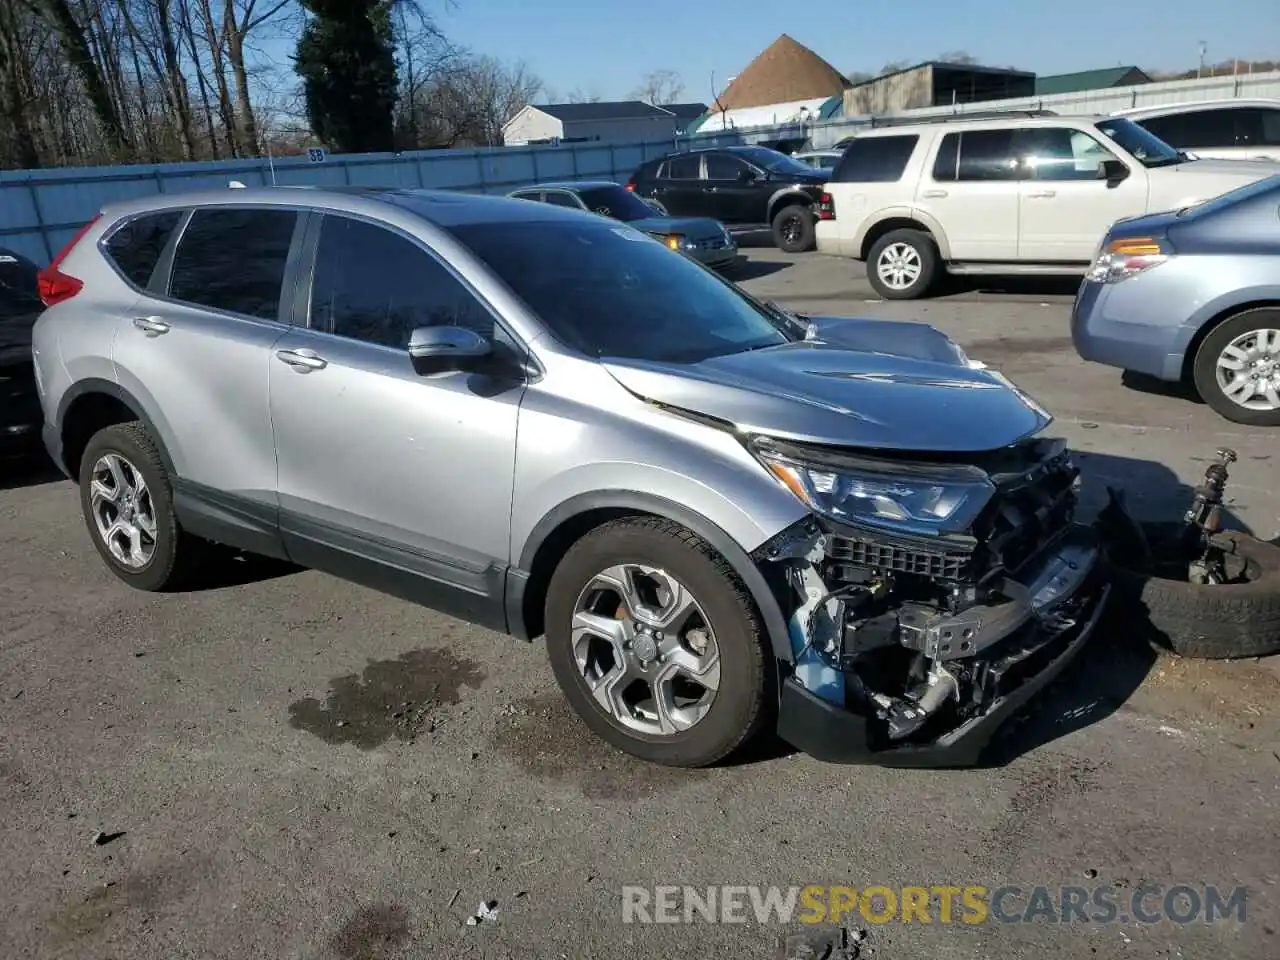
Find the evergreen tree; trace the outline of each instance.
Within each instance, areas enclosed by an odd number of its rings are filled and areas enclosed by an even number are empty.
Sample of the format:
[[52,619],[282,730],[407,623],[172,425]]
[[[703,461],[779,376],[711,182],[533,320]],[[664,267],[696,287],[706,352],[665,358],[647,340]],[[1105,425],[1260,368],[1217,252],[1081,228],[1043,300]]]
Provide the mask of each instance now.
[[389,7],[395,0],[300,0],[311,15],[302,33],[295,58],[296,70],[303,82],[305,104],[312,129],[322,142],[341,152],[374,152],[394,150],[394,112],[398,83]]

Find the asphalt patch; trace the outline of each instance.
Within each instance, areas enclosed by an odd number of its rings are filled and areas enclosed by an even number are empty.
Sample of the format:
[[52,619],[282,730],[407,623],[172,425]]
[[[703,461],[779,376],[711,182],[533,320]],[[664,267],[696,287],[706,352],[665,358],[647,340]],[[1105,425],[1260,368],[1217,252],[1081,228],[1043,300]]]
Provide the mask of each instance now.
[[986,362],[1029,360],[1033,358],[1042,359],[1044,354],[1072,351],[1074,347],[1070,337],[1000,337],[969,342],[963,345],[964,352],[973,359]]
[[361,749],[372,749],[394,738],[408,742],[433,728],[433,715],[441,706],[459,703],[462,687],[478,688],[486,676],[475,662],[457,657],[447,649],[421,649],[406,653],[393,660],[371,661],[361,674],[350,674],[331,680],[329,693],[324,702],[312,697],[302,699],[289,706],[290,726],[316,735],[330,744],[353,744]]
[[510,758],[531,775],[542,780],[575,784],[585,798],[606,800],[652,797],[713,778],[737,775],[735,769],[686,769],[666,767],[630,757],[596,737],[557,691],[521,700],[503,708],[491,739],[496,751]]
[[330,940],[329,947],[332,953],[343,960],[385,960],[398,954],[410,938],[409,913],[403,905],[391,903],[378,903],[363,907],[345,922]]
[[50,917],[48,927],[55,939],[64,942],[75,941],[96,936],[114,921],[121,922],[128,918],[145,923],[169,905],[182,901],[193,894],[196,886],[209,872],[209,863],[199,857],[158,864],[150,869],[132,871],[116,880],[106,881],[75,897],[61,907]]

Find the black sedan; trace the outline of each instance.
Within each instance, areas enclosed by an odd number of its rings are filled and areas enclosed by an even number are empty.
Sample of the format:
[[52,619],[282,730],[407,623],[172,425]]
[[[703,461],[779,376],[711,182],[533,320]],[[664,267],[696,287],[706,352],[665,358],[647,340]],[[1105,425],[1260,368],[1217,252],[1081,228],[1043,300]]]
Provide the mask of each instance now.
[[38,297],[37,278],[38,268],[35,263],[11,250],[0,248],[0,457],[34,451],[39,448],[40,428],[43,419],[36,389],[31,349],[31,329],[44,307]]
[[656,206],[640,198],[617,183],[608,181],[580,181],[537,184],[510,192],[511,197],[585,210],[621,221],[660,240],[671,249],[682,253],[710,267],[719,268],[735,263],[739,259],[738,246],[721,222],[708,218],[667,216]]

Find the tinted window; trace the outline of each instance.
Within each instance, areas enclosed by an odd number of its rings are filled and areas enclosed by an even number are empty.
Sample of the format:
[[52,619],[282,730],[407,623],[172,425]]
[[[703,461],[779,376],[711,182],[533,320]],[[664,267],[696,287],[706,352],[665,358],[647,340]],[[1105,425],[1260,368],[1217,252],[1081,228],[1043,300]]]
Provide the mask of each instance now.
[[1252,108],[1244,108],[1236,111],[1236,131],[1237,144],[1241,146],[1280,146],[1280,109]]
[[737,155],[758,166],[772,172],[783,174],[811,173],[812,169],[793,157],[765,147],[750,147],[738,150]]
[[1177,149],[1152,132],[1124,117],[1116,117],[1097,122],[1095,126],[1104,136],[1114,142],[1148,168],[1172,165],[1182,162],[1185,158],[1180,156]]
[[197,209],[183,234],[175,253],[169,292],[173,298],[195,304],[266,319],[278,318],[282,283],[288,254],[297,216],[294,211],[227,209]]
[[541,191],[520,191],[510,195],[512,198],[533,201],[539,201],[541,197]]
[[835,168],[832,178],[834,182],[895,182],[900,180],[919,139],[917,135],[869,137],[855,139],[849,146]]
[[1016,138],[1016,154],[1025,163],[1030,179],[1058,181],[1098,179],[1099,166],[1102,161],[1117,158],[1094,138],[1077,129],[1037,127],[1018,130]]
[[731,155],[719,154],[707,154],[706,159],[706,179],[711,180],[718,180],[722,181],[738,179],[740,173],[748,169],[745,163]]
[[567,193],[556,191],[549,191],[545,193],[545,202],[552,205],[580,209],[580,205],[574,197]]
[[589,210],[598,214],[625,221],[648,219],[657,215],[654,209],[633,193],[621,187],[613,186],[580,190],[579,197]]
[[140,287],[146,287],[165,247],[185,212],[175,210],[137,217],[127,222],[113,232],[103,246],[106,254],[132,283]]
[[1178,148],[1213,147],[1233,146],[1235,142],[1234,110],[1205,110],[1177,114],[1171,117],[1155,118],[1151,121],[1144,121],[1142,125],[1164,141]]
[[959,154],[959,147],[960,135],[955,133],[945,135],[936,154],[932,175],[934,180],[950,182],[956,180]]
[[962,181],[1000,181],[1017,179],[1018,172],[1013,146],[1013,130],[968,130],[959,134],[959,154],[956,179]]
[[673,158],[665,164],[662,173],[665,178],[676,180],[695,180],[700,178],[700,155],[686,155],[679,157]]
[[411,332],[418,327],[441,325],[466,326],[490,338],[495,330],[492,314],[440,262],[407,239],[375,224],[331,215],[324,220],[318,247],[310,308],[312,327],[346,337],[395,348],[407,347]]
[[579,223],[476,223],[451,228],[542,320],[559,340],[590,356],[683,363],[785,343],[795,335],[784,332],[782,323],[727,282],[685,257],[674,256],[660,244],[632,228],[602,220],[585,219]]

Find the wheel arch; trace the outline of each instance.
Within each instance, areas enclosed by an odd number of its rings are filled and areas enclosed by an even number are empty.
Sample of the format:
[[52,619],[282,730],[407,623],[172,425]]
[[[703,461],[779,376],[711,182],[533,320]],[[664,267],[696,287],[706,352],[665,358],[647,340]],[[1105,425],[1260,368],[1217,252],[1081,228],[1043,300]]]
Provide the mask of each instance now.
[[945,260],[949,258],[949,250],[946,244],[945,237],[936,226],[932,226],[916,213],[900,212],[883,217],[869,227],[859,243],[859,259],[864,262],[868,260],[873,245],[881,238],[891,232],[901,229],[913,230],[927,234],[938,248],[940,256]]
[[744,549],[717,524],[681,503],[651,494],[627,490],[604,490],[581,494],[556,506],[536,524],[521,550],[518,567],[509,574],[506,605],[509,632],[523,639],[531,639],[543,633],[543,611],[547,587],[560,560],[579,539],[606,522],[626,517],[657,517],[677,522],[711,545],[733,569],[749,591],[762,618],[776,659],[793,662],[790,640],[780,604],[763,573]]
[[1209,307],[1213,312],[1196,327],[1183,353],[1181,369],[1181,381],[1186,384],[1193,383],[1196,357],[1205,339],[1221,324],[1240,314],[1256,309],[1280,309],[1280,297],[1264,297],[1234,303],[1224,307],[1220,303]]
[[105,427],[136,420],[142,423],[152,436],[166,470],[173,474],[173,464],[157,426],[148,415],[144,406],[133,394],[115,382],[99,378],[87,378],[75,383],[60,399],[56,421],[59,446],[54,458],[71,479],[78,480],[83,451],[94,434]]
[[771,196],[767,205],[766,222],[771,225],[775,217],[783,207],[793,205],[800,205],[811,209],[815,201],[809,195],[793,187],[787,187],[777,191]]

